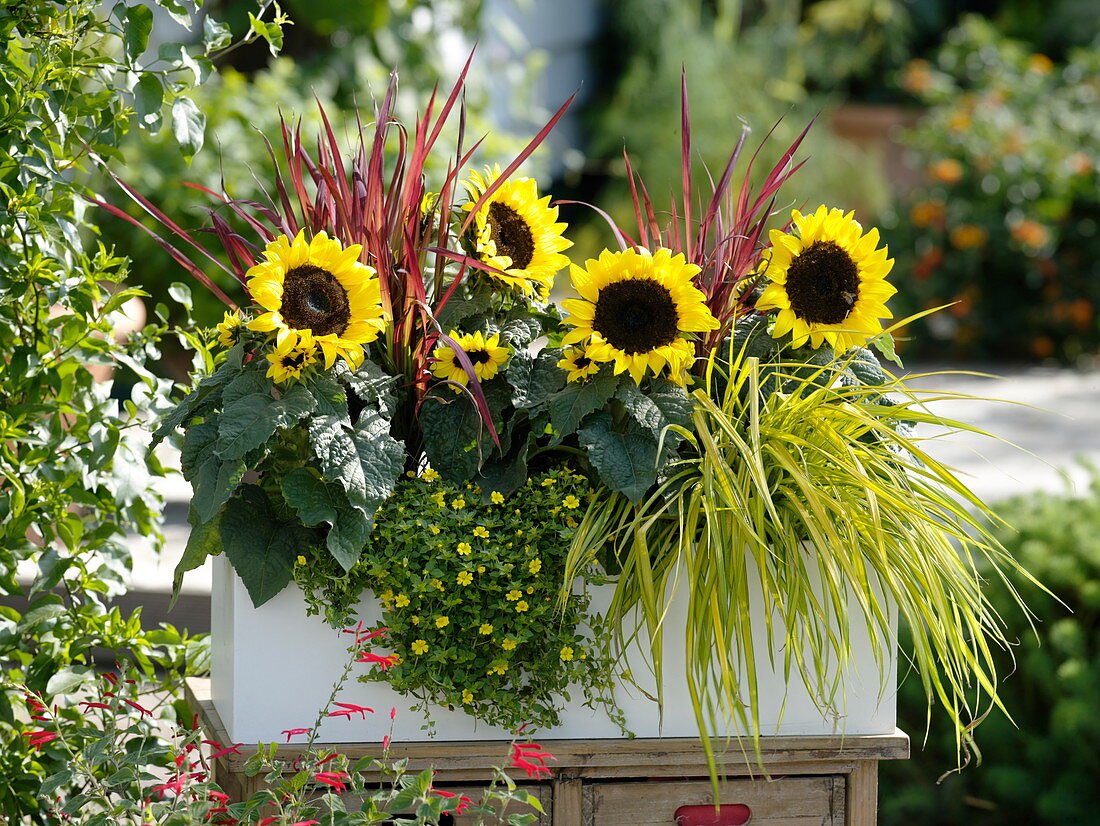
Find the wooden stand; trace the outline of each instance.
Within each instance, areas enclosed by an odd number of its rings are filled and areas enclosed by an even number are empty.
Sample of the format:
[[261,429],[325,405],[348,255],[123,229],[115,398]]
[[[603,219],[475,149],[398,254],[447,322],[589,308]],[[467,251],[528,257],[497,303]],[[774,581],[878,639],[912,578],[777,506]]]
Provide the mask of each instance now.
[[[715,743],[724,777],[718,802],[731,808],[726,819],[688,821],[682,807],[714,804],[703,751],[696,739],[541,740],[542,747],[555,756],[552,780],[524,785],[540,799],[546,813],[538,822],[549,826],[671,826],[693,822],[713,826],[808,826],[874,826],[877,818],[877,761],[909,757],[909,737],[898,729],[891,735],[835,737],[774,737],[761,739],[764,771],[737,741]],[[501,741],[393,743],[389,753],[395,758],[408,757],[410,771],[436,768],[436,786],[475,797],[491,776],[493,767],[507,763],[508,743]],[[228,754],[215,760],[215,778],[234,800],[243,800],[260,788],[263,778],[246,776],[242,771],[249,754],[242,748],[243,755]],[[228,737],[209,698],[209,680],[189,679],[186,693],[210,738],[228,745]],[[380,742],[331,746],[352,758],[381,753]],[[291,761],[303,748],[292,744],[280,746],[280,756]]]

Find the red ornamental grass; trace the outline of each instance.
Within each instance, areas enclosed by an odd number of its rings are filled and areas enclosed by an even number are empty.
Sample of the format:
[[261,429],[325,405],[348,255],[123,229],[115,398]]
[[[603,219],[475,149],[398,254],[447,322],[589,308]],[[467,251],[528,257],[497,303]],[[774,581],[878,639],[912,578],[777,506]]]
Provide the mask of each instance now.
[[[681,182],[679,198],[672,201],[670,210],[657,210],[641,176],[636,173],[625,150],[624,155],[636,226],[636,236],[627,235],[603,210],[596,210],[611,226],[620,247],[666,248],[684,255],[687,262],[702,268],[694,283],[704,294],[707,306],[720,323],[718,328],[700,335],[696,343],[697,354],[703,356],[719,347],[731,333],[738,319],[754,311],[753,289],[767,242],[766,227],[775,207],[778,190],[805,162],[794,163],[793,158],[812,125],[807,125],[755,189],[752,183],[753,169],[767,136],[748,161],[739,186],[734,186],[733,178],[750,130],[745,126],[717,181],[708,179],[706,200],[695,201],[691,133],[686,74],[681,75]],[[657,215],[668,214],[671,219],[663,226]]]
[[512,746],[512,754],[510,766],[524,770],[530,778],[539,779],[543,776],[549,777],[551,773],[545,764],[547,759],[555,759],[552,754],[544,751],[538,743],[521,744],[515,743]]
[[[140,193],[107,170],[110,176],[140,208],[162,226],[163,237],[114,205],[99,201],[95,203],[147,232],[181,266],[233,310],[238,303],[212,281],[202,268],[213,266],[238,282],[237,292],[247,295],[245,272],[258,260],[263,246],[281,234],[293,238],[302,229],[309,236],[324,231],[344,245],[362,245],[361,261],[378,272],[382,304],[393,324],[373,346],[383,367],[413,389],[416,406],[428,389],[431,352],[439,342],[450,346],[470,379],[468,388],[492,439],[498,440],[486,400],[468,355],[440,329],[436,319],[472,267],[486,266],[446,247],[451,243],[449,225],[456,198],[463,190],[461,179],[481,141],[465,148],[465,117],[461,103],[465,80],[473,57],[472,52],[457,80],[440,105],[435,90],[410,129],[393,117],[398,81],[394,74],[368,125],[359,118],[354,150],[346,156],[325,113],[321,110],[323,129],[313,150],[305,145],[299,127],[282,121],[279,150],[267,144],[277,170],[267,186],[265,202],[244,201],[194,185],[217,201],[208,211],[212,232],[223,247],[224,259],[199,242],[199,234],[183,229]],[[422,216],[420,207],[426,193],[425,165],[455,108],[459,110],[458,136],[433,210]],[[466,218],[468,224],[478,209],[534,151],[572,103],[570,98],[482,195]],[[414,408],[394,419],[409,422],[410,434],[394,434],[418,444]],[[461,263],[457,275],[444,277],[448,260]]]

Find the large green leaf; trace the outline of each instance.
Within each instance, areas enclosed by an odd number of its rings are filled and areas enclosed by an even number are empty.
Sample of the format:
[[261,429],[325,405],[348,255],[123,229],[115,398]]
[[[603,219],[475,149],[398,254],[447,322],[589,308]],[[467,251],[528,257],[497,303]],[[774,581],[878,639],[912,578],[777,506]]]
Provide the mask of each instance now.
[[693,405],[683,388],[665,379],[653,379],[644,393],[635,382],[624,382],[616,393],[615,398],[622,402],[626,410],[640,426],[650,432],[656,442],[661,440],[663,434],[665,447],[674,449],[683,439],[677,431],[665,429],[674,426],[690,428]]
[[231,402],[227,401],[220,417],[218,447],[218,452],[223,460],[236,459],[264,445],[279,429],[291,426],[313,411],[317,405],[316,399],[303,384],[296,384],[279,399],[275,399],[267,392],[249,393]]
[[315,527],[325,522],[330,526],[326,542],[328,549],[345,570],[350,570],[357,560],[369,536],[372,524],[370,516],[350,504],[343,490],[339,486],[326,484],[315,472],[307,468],[302,467],[291,470],[282,481],[282,491],[285,499],[296,511],[304,524]]
[[227,557],[246,588],[254,606],[259,607],[284,589],[290,581],[296,557],[308,551],[315,539],[315,533],[294,522],[283,522],[278,520],[265,493],[258,486],[248,484],[242,487],[240,495],[228,500],[221,522],[221,540]]
[[605,366],[595,375],[586,381],[569,383],[566,387],[551,398],[549,406],[552,426],[560,438],[575,432],[585,417],[595,411],[602,409],[614,394],[619,384],[620,377],[613,374],[610,366]]
[[590,460],[599,473],[602,481],[611,489],[622,493],[635,502],[639,501],[656,480],[657,466],[657,444],[649,434],[639,429],[633,429],[626,433],[616,432],[611,415],[605,412],[594,417],[578,434],[581,444],[587,449]]
[[187,394],[163,419],[153,434],[152,446],[156,445],[178,427],[186,424],[192,419],[220,402],[221,396],[220,390],[235,374],[227,370],[224,365],[218,371],[202,379],[192,392]]
[[432,467],[448,480],[454,482],[467,481],[473,477],[482,459],[482,449],[478,449],[481,425],[478,413],[472,402],[466,396],[447,394],[425,398],[420,409],[420,424],[424,439],[425,451]]
[[[364,361],[358,370],[353,371],[342,361],[338,361],[335,370],[338,379],[364,403],[375,407],[387,417],[392,417],[395,403],[395,399],[392,391],[396,381],[395,377],[388,375],[376,364],[369,359]],[[330,394],[332,388],[326,388]]]
[[390,497],[404,467],[405,453],[404,446],[390,435],[389,420],[375,410],[365,409],[351,432],[361,466],[370,513]]
[[556,365],[561,358],[561,350],[544,350],[534,357],[524,352],[517,352],[513,357],[507,371],[507,377],[513,389],[512,402],[518,408],[531,408],[546,402],[565,385],[566,373]]
[[192,504],[202,522],[208,521],[214,517],[239,483],[247,469],[243,458],[223,462],[217,453],[218,427],[217,422],[205,422],[189,428],[185,434],[181,456],[183,475],[192,485],[194,492]]
[[180,591],[184,574],[203,565],[208,556],[221,553],[220,515],[216,515],[205,522],[200,519],[196,509],[193,505],[189,510],[188,521],[192,527],[182,556],[174,569],[171,601],[169,609],[174,605]]

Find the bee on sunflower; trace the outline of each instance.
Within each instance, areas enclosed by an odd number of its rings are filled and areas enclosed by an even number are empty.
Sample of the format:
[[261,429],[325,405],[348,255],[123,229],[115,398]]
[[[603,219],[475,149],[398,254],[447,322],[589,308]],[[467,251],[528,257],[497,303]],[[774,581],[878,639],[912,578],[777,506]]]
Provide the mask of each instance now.
[[762,274],[768,282],[755,307],[762,311],[778,310],[771,335],[779,339],[789,334],[796,349],[808,342],[814,349],[827,342],[839,353],[861,346],[882,332],[881,319],[893,317],[884,304],[897,290],[885,280],[893,265],[886,247],[878,247],[880,233],[874,228],[865,233],[852,214],[820,206],[813,214],[805,215],[796,210],[791,212],[795,233],[771,232],[771,251]]
[[[498,271],[486,271],[485,275],[502,285],[518,289],[525,296],[547,300],[556,274],[570,263],[563,251],[573,245],[563,235],[568,225],[558,222],[558,208],[550,206],[550,196],[539,197],[536,182],[530,178],[515,178],[502,183],[476,212],[471,230],[467,235],[467,243],[474,257]],[[499,167],[485,168],[484,175],[473,170],[466,184],[471,199],[462,208],[468,212],[500,175]]]
[[562,338],[565,345],[585,343],[585,356],[593,362],[614,362],[615,375],[628,372],[639,384],[648,373],[658,375],[667,370],[668,377],[679,378],[691,366],[694,356],[693,334],[717,329],[719,322],[706,306],[703,294],[692,281],[701,268],[687,262],[682,254],[673,255],[669,249],[659,249],[653,254],[639,247],[618,252],[604,250],[598,259],[587,260],[584,268],[574,265],[571,269],[571,282],[580,297],[564,300],[561,305],[570,314],[564,321],[575,328]]
[[[486,338],[480,330],[470,335],[451,330],[449,336],[461,349],[469,359],[473,366],[475,375],[479,381],[487,381],[495,377],[510,355],[510,349],[501,345],[499,333]],[[466,385],[469,381],[469,375],[460,362],[454,349],[447,344],[435,348],[432,353],[434,361],[430,369],[437,378],[454,382],[458,385]],[[455,386],[455,391],[460,393],[460,388]]]
[[246,325],[251,330],[275,333],[276,354],[290,352],[300,340],[307,339],[322,350],[326,368],[331,368],[337,357],[342,357],[352,369],[358,369],[365,357],[363,346],[377,338],[389,321],[382,307],[379,282],[374,269],[359,262],[362,247],[356,244],[344,247],[321,230],[308,242],[303,229],[292,241],[282,234],[266,245],[262,260],[246,272],[248,288],[254,301],[265,311]]

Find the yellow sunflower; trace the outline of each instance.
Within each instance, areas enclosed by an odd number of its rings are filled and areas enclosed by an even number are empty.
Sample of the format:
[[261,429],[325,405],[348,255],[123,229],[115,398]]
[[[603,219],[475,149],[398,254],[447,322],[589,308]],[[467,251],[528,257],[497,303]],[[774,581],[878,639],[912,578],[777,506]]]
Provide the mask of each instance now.
[[641,247],[620,252],[604,250],[598,259],[588,259],[584,268],[574,265],[571,269],[572,284],[581,297],[563,301],[563,308],[571,314],[564,321],[576,328],[565,335],[563,344],[586,342],[585,355],[594,362],[614,362],[616,375],[628,370],[637,383],[650,371],[657,376],[667,367],[670,376],[679,376],[690,366],[695,353],[689,334],[717,329],[719,323],[704,303],[704,295],[692,282],[700,268],[686,262],[684,256],[662,248],[652,254]]
[[893,265],[885,247],[878,248],[879,232],[873,228],[865,234],[852,214],[820,206],[814,214],[804,216],[798,210],[791,212],[797,235],[772,230],[770,256],[764,274],[770,281],[757,302],[757,310],[778,310],[772,332],[776,339],[791,334],[793,347],[800,347],[808,341],[814,349],[827,342],[839,353],[864,344],[882,332],[881,319],[893,316],[884,304],[897,290],[885,280]]
[[218,339],[221,346],[227,349],[231,348],[239,341],[241,333],[242,320],[239,314],[234,311],[228,311],[224,313],[223,321],[216,326],[218,333]]
[[[449,335],[463,350],[473,365],[475,374],[479,381],[486,381],[496,376],[500,368],[508,359],[510,351],[507,347],[500,345],[500,335],[495,334],[487,338],[479,331],[472,334],[462,334],[452,330]],[[440,379],[449,380],[465,386],[469,380],[469,376],[460,363],[454,349],[449,346],[441,346],[434,349],[432,355],[435,360],[431,367],[433,374]]]
[[[536,182],[530,178],[516,178],[504,182],[475,214],[472,230],[473,253],[479,260],[501,272],[486,272],[487,276],[505,285],[517,288],[525,295],[547,300],[556,274],[569,264],[569,258],[561,253],[573,244],[562,236],[568,225],[557,222],[558,209],[550,206],[550,196],[539,198]],[[468,211],[500,174],[499,166],[480,174],[474,170],[466,183],[471,199],[463,208]]]
[[567,381],[571,382],[584,380],[599,371],[600,364],[587,356],[585,348],[581,347],[572,347],[563,352],[563,358],[557,362],[557,366],[562,369],[568,371]]
[[250,329],[275,333],[277,346],[282,347],[289,340],[308,332],[324,354],[326,368],[332,367],[337,357],[342,356],[354,370],[364,359],[363,346],[378,337],[388,320],[380,302],[380,286],[374,269],[359,262],[361,245],[343,247],[321,230],[308,243],[302,230],[292,241],[281,235],[266,246],[264,260],[247,270],[248,288],[254,300],[266,311],[247,324]]
[[282,343],[277,343],[274,351],[266,356],[270,364],[266,375],[277,383],[281,383],[291,379],[300,379],[304,370],[317,361],[315,340],[309,331],[302,330],[293,336],[286,337]]

